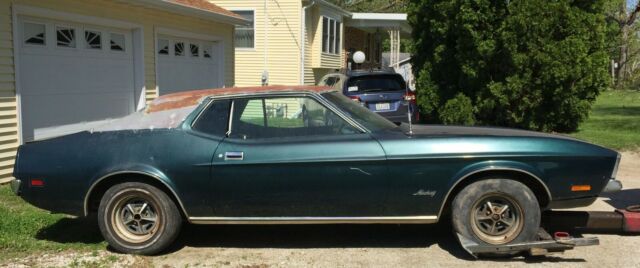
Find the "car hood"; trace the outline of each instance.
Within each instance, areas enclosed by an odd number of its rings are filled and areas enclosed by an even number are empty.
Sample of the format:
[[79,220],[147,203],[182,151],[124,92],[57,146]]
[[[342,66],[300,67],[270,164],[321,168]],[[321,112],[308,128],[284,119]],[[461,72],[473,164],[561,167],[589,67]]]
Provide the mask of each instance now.
[[[496,127],[480,127],[458,126],[432,125],[413,125],[412,128],[413,136],[486,136],[509,137],[535,137],[554,138],[578,141],[580,140],[571,137],[562,135],[531,131],[517,129]],[[406,123],[400,127],[408,131],[409,127]]]

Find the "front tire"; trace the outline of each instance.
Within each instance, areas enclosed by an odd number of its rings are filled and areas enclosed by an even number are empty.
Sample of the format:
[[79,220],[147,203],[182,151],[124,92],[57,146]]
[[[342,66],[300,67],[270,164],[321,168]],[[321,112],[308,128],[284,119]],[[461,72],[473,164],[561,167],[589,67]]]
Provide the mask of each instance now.
[[176,205],[166,193],[155,187],[147,184],[135,182],[128,182],[115,185],[108,189],[101,200],[98,212],[98,223],[103,236],[112,248],[123,253],[150,255],[158,253],[167,248],[176,238],[179,233],[182,222],[181,216]]
[[481,245],[503,245],[507,244],[532,241],[536,238],[540,225],[541,212],[537,198],[527,186],[517,181],[506,179],[488,179],[472,183],[464,188],[455,198],[452,204],[452,220],[455,231]]

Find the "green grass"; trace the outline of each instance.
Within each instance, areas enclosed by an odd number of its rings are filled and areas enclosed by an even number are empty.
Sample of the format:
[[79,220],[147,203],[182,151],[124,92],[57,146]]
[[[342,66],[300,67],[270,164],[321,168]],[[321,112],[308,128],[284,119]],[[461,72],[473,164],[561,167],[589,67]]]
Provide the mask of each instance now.
[[74,219],[68,216],[51,214],[46,211],[33,207],[12,193],[8,185],[0,186],[0,262],[12,258],[36,254],[61,252],[70,250],[77,251],[90,251],[107,248],[102,238],[96,224],[83,219]]
[[582,123],[578,131],[570,135],[581,139],[610,148],[620,150],[636,150],[640,148],[640,91],[628,91],[609,90],[601,93],[591,111],[589,119]]

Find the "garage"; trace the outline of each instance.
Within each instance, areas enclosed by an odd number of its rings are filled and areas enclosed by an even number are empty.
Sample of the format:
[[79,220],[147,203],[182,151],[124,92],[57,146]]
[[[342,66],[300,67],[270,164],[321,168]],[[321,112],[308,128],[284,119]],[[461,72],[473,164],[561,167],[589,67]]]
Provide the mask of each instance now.
[[18,33],[20,44],[18,55],[19,67],[21,127],[23,141],[27,141],[53,135],[57,126],[124,116],[134,111],[134,69],[133,36],[131,30],[112,28],[98,25],[84,24],[41,18],[21,16],[18,20]]
[[157,66],[159,95],[164,95],[181,91],[198,89],[202,89],[223,87],[223,68],[222,66],[223,58],[220,51],[219,41],[215,41],[213,37],[207,39],[203,38],[199,39],[195,38],[171,36],[169,35],[158,35],[157,40]]

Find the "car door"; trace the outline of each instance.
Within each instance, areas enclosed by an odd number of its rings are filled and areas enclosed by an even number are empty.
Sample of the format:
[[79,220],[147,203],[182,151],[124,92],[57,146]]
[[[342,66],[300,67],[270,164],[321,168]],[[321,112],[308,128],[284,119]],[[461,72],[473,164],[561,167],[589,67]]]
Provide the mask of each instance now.
[[233,99],[229,136],[218,146],[213,160],[212,177],[212,201],[215,217],[362,217],[379,215],[385,198],[388,182],[385,175],[385,155],[380,145],[368,134],[349,124],[334,112],[310,96],[297,95],[293,96]]

